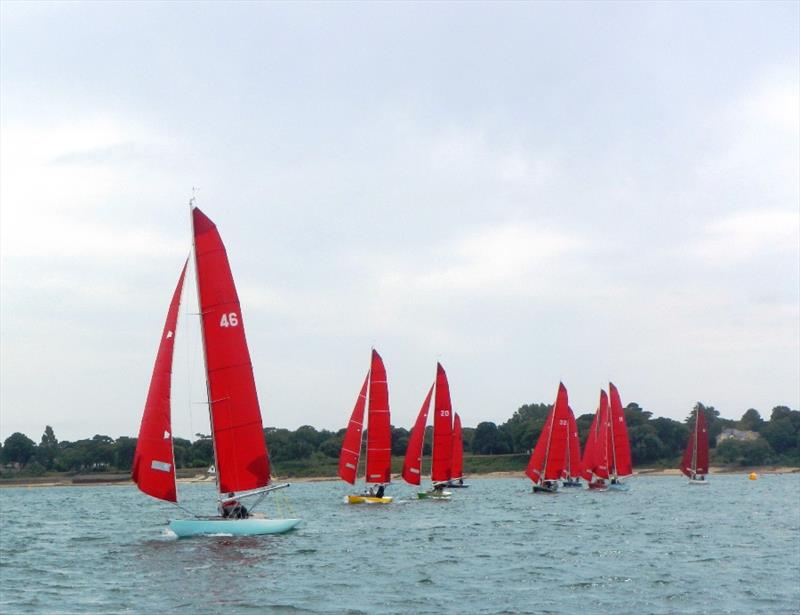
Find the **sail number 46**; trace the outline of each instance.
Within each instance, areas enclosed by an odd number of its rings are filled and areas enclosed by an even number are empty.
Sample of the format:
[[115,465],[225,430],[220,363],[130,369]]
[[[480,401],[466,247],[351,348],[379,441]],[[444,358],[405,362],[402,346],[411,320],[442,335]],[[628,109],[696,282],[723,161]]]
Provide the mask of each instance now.
[[220,327],[234,327],[238,326],[239,322],[238,315],[232,312],[223,314],[220,321]]

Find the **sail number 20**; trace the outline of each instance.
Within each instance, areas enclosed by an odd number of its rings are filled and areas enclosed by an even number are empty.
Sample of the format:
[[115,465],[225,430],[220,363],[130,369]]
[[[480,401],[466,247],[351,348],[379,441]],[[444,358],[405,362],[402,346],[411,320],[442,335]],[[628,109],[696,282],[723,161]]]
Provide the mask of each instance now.
[[238,326],[239,322],[238,315],[232,312],[223,314],[220,321],[220,327],[234,327]]

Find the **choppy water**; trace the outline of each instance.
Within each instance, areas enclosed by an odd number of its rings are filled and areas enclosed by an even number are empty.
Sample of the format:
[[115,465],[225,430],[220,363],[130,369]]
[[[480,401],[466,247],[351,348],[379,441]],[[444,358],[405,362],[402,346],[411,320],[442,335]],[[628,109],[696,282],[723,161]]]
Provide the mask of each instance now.
[[[139,493],[134,487],[85,487],[0,489],[0,613],[150,613],[174,611],[188,613],[468,613],[800,613],[800,475],[768,475],[752,483],[743,476],[714,476],[709,487],[689,487],[681,477],[636,478],[629,493],[564,492],[554,496],[529,494],[529,483],[522,479],[475,479],[469,489],[455,491],[451,502],[402,501],[414,492],[406,485],[392,485],[390,493],[400,500],[389,506],[347,506],[341,502],[347,486],[342,483],[298,483],[286,492],[293,511],[306,520],[298,530],[281,536],[174,539],[164,529],[164,521],[176,511]],[[213,487],[204,483],[179,486],[185,505],[199,512],[212,512]]]

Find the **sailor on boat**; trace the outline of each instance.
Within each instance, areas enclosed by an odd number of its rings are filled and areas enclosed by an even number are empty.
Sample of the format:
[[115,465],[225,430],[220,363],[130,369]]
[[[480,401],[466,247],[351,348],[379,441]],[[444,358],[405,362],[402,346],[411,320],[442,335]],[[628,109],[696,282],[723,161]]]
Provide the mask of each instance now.
[[245,519],[249,517],[249,513],[245,506],[235,499],[235,494],[232,492],[227,494],[228,499],[221,502],[219,507],[220,511],[220,515],[224,518],[241,519]]

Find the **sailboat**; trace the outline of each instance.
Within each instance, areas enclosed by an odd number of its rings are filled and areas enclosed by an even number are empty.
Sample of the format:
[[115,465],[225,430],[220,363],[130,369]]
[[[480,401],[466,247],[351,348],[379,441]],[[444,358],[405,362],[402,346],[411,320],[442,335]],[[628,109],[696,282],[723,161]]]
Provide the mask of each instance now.
[[629,486],[620,479],[632,475],[632,465],[630,445],[624,411],[618,390],[614,383],[609,383],[610,412],[609,416],[610,424],[609,434],[610,438],[610,449],[609,460],[611,464],[609,471],[610,476],[609,489],[619,491],[627,491]]
[[367,452],[365,474],[365,484],[377,484],[377,489],[368,486],[363,494],[353,494],[345,496],[345,502],[351,504],[387,504],[392,502],[392,497],[383,495],[384,490],[391,480],[391,435],[387,377],[383,361],[377,351],[373,348],[370,369],[365,379],[350,418],[340,453],[339,468],[339,476],[348,483],[355,484],[361,452],[364,412],[368,406]]
[[438,362],[435,384],[431,386],[419,412],[409,437],[402,475],[405,481],[413,485],[420,485],[424,438],[428,414],[432,397],[434,397],[433,442],[431,472],[432,490],[417,493],[418,499],[449,499],[452,493],[444,490],[454,475],[452,471],[453,437],[452,409],[448,382],[445,370]]
[[459,414],[455,411],[453,422],[453,437],[452,460],[452,473],[453,477],[447,484],[447,488],[466,488],[470,486],[463,482],[463,437],[461,420]]
[[710,483],[705,478],[709,471],[709,452],[708,433],[705,414],[699,403],[695,408],[695,417],[694,428],[687,442],[681,465],[681,472],[689,478],[689,485],[706,485]]
[[568,444],[566,448],[566,456],[562,478],[562,487],[567,488],[577,487],[578,488],[582,487],[580,480],[581,465],[580,446],[579,436],[575,416],[570,406],[568,406],[567,418],[568,422]]
[[[244,498],[257,497],[252,509],[270,492],[289,485],[271,483],[269,462],[260,411],[239,301],[224,245],[214,223],[192,203],[191,212],[199,310],[202,317],[202,343],[207,383],[209,413],[214,447],[214,464],[220,512],[236,511],[236,517],[204,516],[169,521],[169,527],[179,537],[212,534],[248,535],[282,533],[297,526],[302,519],[269,519],[260,513],[249,513],[238,501]],[[145,405],[132,467],[132,478],[140,490],[153,497],[177,504],[170,398],[172,361],[180,300],[187,268],[184,264],[168,310]]]
[[604,390],[601,390],[599,404],[592,422],[584,449],[581,465],[581,474],[588,483],[589,490],[606,490],[609,476],[609,464],[608,460],[609,446],[609,439],[608,398]]
[[557,398],[545,422],[534,449],[531,454],[525,474],[533,481],[533,493],[556,493],[558,489],[558,479],[562,477],[569,446],[569,421],[568,416],[569,410],[567,390],[563,383],[559,383]]

